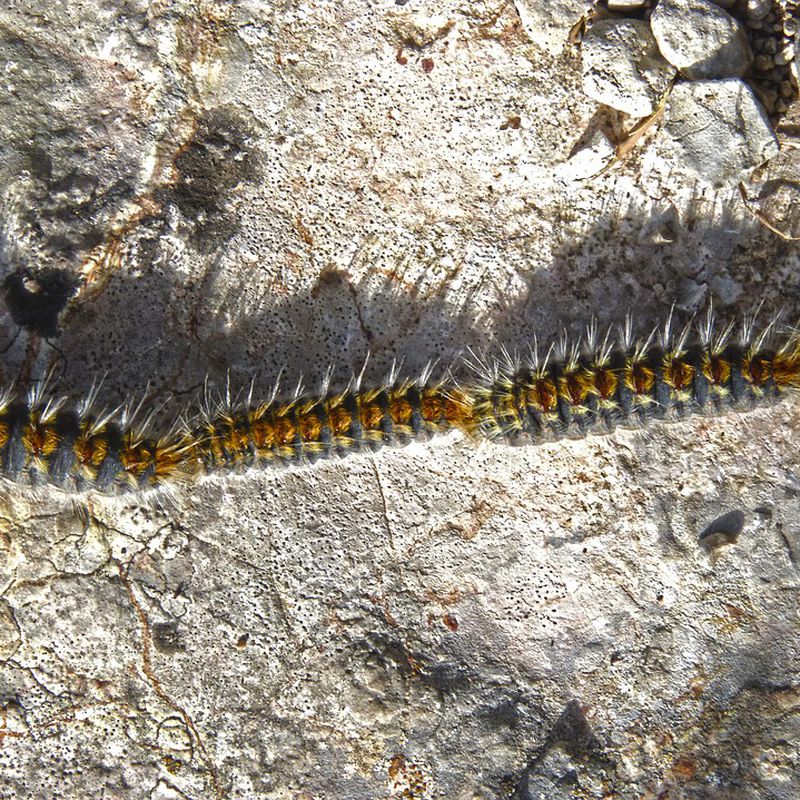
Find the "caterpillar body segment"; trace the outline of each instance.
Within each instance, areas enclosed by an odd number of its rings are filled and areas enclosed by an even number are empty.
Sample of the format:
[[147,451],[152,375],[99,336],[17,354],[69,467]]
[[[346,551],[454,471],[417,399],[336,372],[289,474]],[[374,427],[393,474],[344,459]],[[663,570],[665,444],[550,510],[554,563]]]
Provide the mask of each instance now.
[[466,391],[473,404],[478,429],[484,437],[520,444],[564,438],[579,438],[592,433],[608,433],[618,426],[641,427],[655,420],[674,420],[690,414],[717,414],[732,410],[748,410],[780,399],[800,386],[800,342],[794,332],[773,347],[767,345],[768,336],[741,337],[742,341],[732,342],[730,325],[719,336],[704,336],[701,330],[691,344],[685,331],[674,341],[654,341],[654,336],[634,344],[623,331],[618,342],[608,345],[608,338],[599,346],[590,334],[582,351],[576,346],[553,357],[551,349],[543,360],[534,353],[527,362],[504,358],[487,367],[479,364],[484,376]]
[[718,330],[709,319],[701,325],[672,334],[671,319],[660,334],[636,341],[627,322],[616,339],[599,337],[595,326],[590,326],[583,341],[572,344],[563,339],[542,352],[533,341],[527,359],[503,352],[494,361],[472,356],[435,381],[428,370],[418,379],[398,379],[394,369],[385,383],[369,388],[358,378],[342,391],[330,391],[327,380],[318,393],[296,392],[288,398],[273,393],[264,402],[253,402],[252,391],[243,401],[231,400],[230,391],[213,403],[208,397],[191,419],[158,432],[153,427],[153,413],[138,423],[141,406],[95,412],[96,388],[75,405],[49,393],[46,380],[28,394],[9,391],[0,395],[0,478],[17,484],[52,485],[68,492],[120,493],[152,490],[192,478],[273,465],[308,464],[320,459],[423,440],[454,429],[471,439],[486,439],[521,444],[579,437],[698,414],[715,415],[772,403],[800,389],[800,335],[794,330],[780,338],[772,325],[757,331],[751,319],[743,323],[736,338],[732,325]]
[[212,415],[187,431],[185,438],[205,473],[234,469],[269,463],[313,462],[319,458],[378,449],[385,445],[402,445],[414,440],[427,440],[439,433],[455,428],[468,431],[471,404],[462,391],[450,384],[406,380],[373,388],[352,388],[336,393],[300,396],[284,401],[273,401],[254,407],[230,408]]
[[133,426],[126,426],[113,419],[100,419],[89,413],[83,413],[77,408],[63,408],[63,401],[48,409],[14,398],[5,401],[0,407],[0,474],[8,480],[35,485],[50,484],[68,491],[79,492],[93,490],[108,493],[153,489],[165,480],[176,478],[185,464],[185,452],[181,440],[174,437],[155,438],[143,435]]

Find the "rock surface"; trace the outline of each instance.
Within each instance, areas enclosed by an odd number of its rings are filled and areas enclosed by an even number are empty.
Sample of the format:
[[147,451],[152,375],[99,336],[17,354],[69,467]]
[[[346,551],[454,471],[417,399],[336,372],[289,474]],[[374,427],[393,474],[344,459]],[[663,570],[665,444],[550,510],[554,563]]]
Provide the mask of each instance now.
[[556,168],[557,174],[562,175],[570,180],[585,180],[601,172],[611,161],[615,154],[615,148],[607,136],[602,130],[598,129],[571,154],[570,158]]
[[681,162],[705,180],[718,186],[738,181],[746,172],[763,163],[778,153],[778,143],[769,121],[750,88],[740,80],[728,79],[720,81],[700,81],[679,84],[674,87],[667,103],[665,133],[671,138],[680,154]]
[[660,0],[650,19],[651,28],[663,56],[687,78],[695,80],[734,77],[741,77],[747,72],[753,60],[753,56],[744,26],[722,8],[711,0]]
[[774,0],[747,0],[745,7],[745,12],[748,18],[758,20],[765,18],[772,10],[775,5]]
[[597,21],[589,29],[582,43],[583,83],[585,93],[599,102],[631,115],[642,117],[652,113],[674,76],[675,70],[661,55],[648,23],[644,21],[623,19],[610,19]]
[[794,57],[792,59],[790,63],[791,65],[792,75],[796,86],[800,86],[800,63],[798,60],[797,55],[800,48],[800,32],[795,34],[792,48]]
[[645,6],[647,0],[608,0],[607,4],[609,11],[627,13],[639,10]]
[[[534,448],[476,446],[455,437],[300,468],[227,475],[177,489],[171,496],[74,499],[5,485],[0,517],[0,799],[5,800],[500,800],[656,800],[793,800],[798,797],[800,662],[797,608],[800,589],[800,405],[796,403]],[[687,319],[712,296],[722,318],[748,312],[762,299],[766,317],[800,297],[799,248],[764,229],[744,207],[733,184],[711,192],[676,154],[660,157],[655,127],[613,171],[579,183],[564,165],[576,154],[623,140],[616,115],[582,94],[580,58],[563,45],[583,3],[283,1],[127,3],[30,1],[0,7],[0,339],[2,383],[53,372],[55,388],[85,396],[100,375],[99,408],[148,392],[148,405],[184,408],[208,379],[267,392],[282,369],[286,386],[319,383],[333,362],[338,384],[365,367],[365,381],[380,381],[397,358],[411,374],[435,358],[446,364],[468,347],[480,352],[581,334],[588,319],[616,325],[631,308],[644,336],[671,311]],[[739,511],[745,521],[735,540],[711,550],[699,538],[721,517]]]
[[513,0],[513,5],[525,32],[531,41],[553,55],[562,53],[567,42],[569,32],[578,19],[587,11],[592,4],[583,0],[549,0],[545,3],[538,0]]

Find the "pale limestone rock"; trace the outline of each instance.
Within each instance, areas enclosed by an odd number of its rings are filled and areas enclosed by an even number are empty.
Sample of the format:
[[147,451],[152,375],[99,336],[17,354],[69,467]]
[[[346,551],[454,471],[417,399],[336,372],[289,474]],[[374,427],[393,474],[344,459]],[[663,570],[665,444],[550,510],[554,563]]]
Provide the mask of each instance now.
[[698,176],[715,185],[735,185],[745,173],[776,155],[779,149],[776,137],[763,109],[748,86],[737,78],[718,81],[701,81],[682,83],[675,86],[668,100],[664,133],[671,138],[681,155],[682,164],[695,172]]
[[746,16],[751,19],[763,19],[768,15],[775,5],[774,0],[747,0],[745,7]]
[[662,57],[647,21],[619,19],[607,19],[594,23],[589,29],[582,44],[583,84],[585,93],[596,100],[633,116],[643,117],[653,112],[675,73],[675,69]]
[[574,153],[571,157],[558,167],[558,174],[569,180],[584,180],[598,174],[613,158],[615,154],[615,148],[603,131],[597,129],[587,143]]
[[392,17],[392,26],[403,43],[418,48],[424,48],[447,35],[454,24],[454,20],[444,14],[427,14],[420,12],[413,8],[404,8],[396,10]]
[[625,13],[639,10],[645,6],[645,0],[608,0],[608,7],[609,11],[620,13]]
[[[1,799],[172,800],[424,800],[708,798],[710,792],[783,800],[800,796],[798,596],[800,592],[800,413],[795,402],[745,414],[716,416],[539,447],[476,446],[456,437],[301,467],[225,475],[179,488],[170,496],[75,499],[4,485],[0,529],[0,793]],[[677,301],[688,317],[716,286],[729,306],[715,305],[725,318],[764,302],[762,318],[800,296],[800,254],[745,213],[734,189],[699,192],[697,174],[675,155],[658,155],[664,133],[654,131],[604,176],[577,182],[569,154],[608,149],[620,141],[619,117],[582,94],[580,59],[562,44],[585,4],[475,0],[366,3],[362,0],[114,2],[0,3],[0,371],[3,385],[53,371],[54,388],[84,396],[102,375],[98,410],[148,392],[146,407],[188,408],[207,377],[225,393],[226,379],[263,399],[282,368],[285,386],[318,385],[333,362],[339,384],[365,367],[365,381],[380,381],[396,359],[412,374],[439,357],[445,366],[464,350],[526,352],[534,339],[557,342],[563,325],[577,338],[594,315],[603,330],[631,311],[645,337]],[[746,518],[736,542],[709,552],[699,537],[718,517],[738,509]],[[7,278],[23,278],[24,308],[7,291]],[[66,280],[76,284],[61,306],[52,300]]]
[[794,42],[793,46],[794,56],[791,61],[792,76],[796,86],[800,86],[800,62],[798,61],[797,54],[800,49],[800,32],[796,32],[794,38]]
[[709,0],[660,0],[649,22],[663,56],[689,79],[739,77],[744,75],[752,63],[753,57],[744,26],[717,4]]
[[545,2],[538,0],[513,0],[513,4],[526,33],[532,42],[554,55],[561,53],[567,43],[569,31],[591,4],[581,0],[549,0]]

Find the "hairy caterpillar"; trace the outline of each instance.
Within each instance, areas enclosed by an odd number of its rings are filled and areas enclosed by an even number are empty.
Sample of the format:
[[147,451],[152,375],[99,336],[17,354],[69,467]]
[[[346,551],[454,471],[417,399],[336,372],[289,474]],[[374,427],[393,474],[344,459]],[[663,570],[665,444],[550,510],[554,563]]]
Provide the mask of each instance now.
[[[169,481],[268,464],[306,463],[320,458],[428,438],[454,428],[474,439],[500,439],[515,444],[608,432],[618,425],[636,426],[686,415],[749,409],[779,399],[800,387],[800,334],[775,335],[773,323],[757,331],[753,319],[743,321],[735,338],[733,323],[716,330],[710,311],[703,324],[674,331],[672,319],[645,339],[634,339],[629,318],[614,340],[608,332],[602,339],[592,324],[581,341],[552,344],[543,355],[534,342],[526,359],[504,352],[499,359],[465,361],[441,379],[433,380],[430,369],[417,379],[400,379],[394,373],[379,387],[363,387],[359,379],[338,393],[323,386],[319,393],[280,398],[276,392],[262,404],[251,399],[206,404],[190,421],[174,425],[161,434],[151,433],[152,418],[138,422],[139,409],[126,408],[108,413],[95,413],[96,390],[83,401],[71,406],[64,397],[48,397],[44,384],[23,395],[10,391],[0,397],[0,477],[32,485],[51,484],[68,491],[97,491],[111,493],[155,488]],[[459,376],[469,368],[475,378]]]

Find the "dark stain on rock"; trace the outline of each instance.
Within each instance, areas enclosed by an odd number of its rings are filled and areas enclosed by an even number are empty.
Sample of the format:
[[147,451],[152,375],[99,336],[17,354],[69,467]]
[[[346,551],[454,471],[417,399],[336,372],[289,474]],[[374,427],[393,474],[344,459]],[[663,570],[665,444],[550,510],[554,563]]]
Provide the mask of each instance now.
[[79,280],[68,271],[56,268],[46,268],[35,270],[20,268],[9,274],[2,285],[6,304],[15,323],[30,332],[46,338],[52,338],[58,335],[58,323],[59,315],[79,287]]
[[568,703],[554,725],[550,737],[550,745],[559,745],[574,758],[586,757],[601,751],[601,744],[593,732],[580,703],[575,699]]
[[[132,167],[127,162],[112,165],[89,163],[90,154],[73,141],[81,134],[69,127],[52,141],[45,142],[33,141],[23,152],[31,180],[24,209],[20,210],[20,216],[33,239],[37,241],[43,255],[52,263],[73,263],[82,260],[82,255],[103,243],[107,231],[121,210],[134,194]],[[118,168],[120,173],[114,174],[112,168]]]
[[152,625],[152,635],[154,645],[158,651],[168,655],[172,655],[185,649],[177,624],[173,622],[167,622],[165,623],[156,623]]
[[239,217],[229,201],[229,193],[237,186],[252,179],[257,173],[248,141],[250,133],[242,119],[229,109],[222,108],[209,111],[199,118],[194,136],[177,156],[174,163],[177,171],[177,180],[168,197],[195,227],[195,246],[202,252],[210,252],[231,238],[240,226]]
[[[560,796],[552,790],[570,786],[570,796],[573,791],[581,792],[582,779],[587,775],[610,777],[615,773],[615,764],[605,753],[602,744],[593,731],[585,713],[585,708],[578,700],[569,701],[554,723],[546,740],[534,753],[523,773],[516,781],[516,787],[511,797],[515,800],[531,800],[543,796]],[[550,758],[552,751],[561,751],[565,757],[554,760]],[[548,789],[549,795],[541,794],[544,787]],[[553,767],[558,764],[558,771],[554,774]]]

